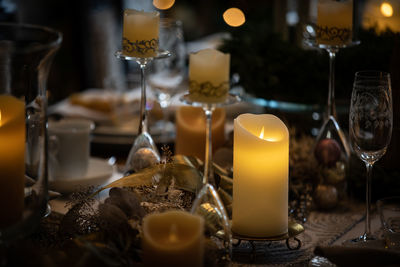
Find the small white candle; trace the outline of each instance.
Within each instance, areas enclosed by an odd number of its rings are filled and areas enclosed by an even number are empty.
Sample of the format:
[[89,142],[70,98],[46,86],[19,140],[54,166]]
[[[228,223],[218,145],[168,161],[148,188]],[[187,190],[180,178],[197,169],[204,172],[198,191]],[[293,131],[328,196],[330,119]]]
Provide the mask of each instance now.
[[149,57],[154,57],[158,49],[159,27],[159,12],[147,12],[139,11],[132,9],[127,9],[124,11],[123,32],[123,51],[125,55],[142,58]]
[[25,149],[25,105],[23,101],[19,100],[12,96],[6,95],[0,95],[0,212],[0,228],[10,226],[21,218],[24,204],[24,187],[25,177],[24,179],[25,167],[24,157]]
[[203,265],[204,249],[204,221],[202,217],[182,211],[174,210],[158,214],[148,214],[143,220],[143,234],[142,238],[143,260],[145,266],[187,266],[194,267]]
[[351,0],[344,1],[330,0],[319,0],[318,5],[317,24],[319,29],[319,33],[317,37],[317,41],[321,44],[334,45],[338,45],[345,44],[351,41],[352,34],[353,16],[353,1]]
[[235,233],[247,236],[258,237],[266,237],[277,236],[286,233],[288,228],[288,181],[289,159],[289,134],[286,126],[280,119],[273,115],[265,114],[261,115],[243,114],[234,119],[234,163],[232,229]]
[[226,99],[229,89],[230,56],[230,54],[226,54],[214,49],[205,49],[196,53],[190,54],[189,61],[189,93],[192,100],[202,102],[219,102]]

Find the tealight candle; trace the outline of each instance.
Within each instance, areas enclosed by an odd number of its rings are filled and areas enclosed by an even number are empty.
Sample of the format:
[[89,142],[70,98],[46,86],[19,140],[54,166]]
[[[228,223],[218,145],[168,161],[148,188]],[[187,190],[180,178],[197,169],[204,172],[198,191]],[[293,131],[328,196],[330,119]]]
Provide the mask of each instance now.
[[317,26],[317,42],[321,44],[334,45],[339,45],[348,43],[351,39],[352,35],[353,13],[353,1],[351,0],[342,1],[332,0],[319,0],[318,3]]
[[6,95],[0,95],[0,212],[0,228],[10,226],[21,218],[24,204],[24,188],[25,176],[24,178],[25,168],[24,156],[25,150],[25,105],[23,101],[19,100],[12,96]]
[[189,61],[189,91],[190,97],[193,101],[204,102],[219,102],[226,99],[229,89],[230,56],[230,54],[226,54],[214,49],[205,49],[196,53],[190,54]]
[[257,237],[268,237],[281,235],[287,233],[288,229],[288,182],[289,160],[289,134],[286,126],[280,119],[273,115],[265,114],[261,115],[243,114],[234,119],[234,126],[233,199],[232,230],[236,233],[246,236]]
[[147,12],[139,11],[132,9],[127,9],[124,11],[123,30],[123,53],[129,56],[141,58],[150,57],[154,57],[158,50],[159,28],[159,12]]
[[193,215],[183,211],[174,210],[161,213],[147,215],[143,220],[143,235],[142,239],[143,257],[144,266],[189,266],[194,267],[203,265],[204,249],[204,222],[203,218],[197,215]]
[[[176,129],[175,152],[177,154],[191,156],[195,156],[204,161],[205,152],[206,132],[206,121],[204,111],[200,107],[183,106],[178,108],[176,114]],[[221,108],[218,108],[214,110],[212,118],[212,148],[214,152],[223,145],[225,141],[225,121],[226,115],[225,110]]]

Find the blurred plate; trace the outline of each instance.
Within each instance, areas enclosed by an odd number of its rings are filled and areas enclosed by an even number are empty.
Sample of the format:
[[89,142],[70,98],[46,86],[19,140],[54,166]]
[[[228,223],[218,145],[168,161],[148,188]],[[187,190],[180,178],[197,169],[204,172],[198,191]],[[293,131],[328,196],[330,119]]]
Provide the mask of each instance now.
[[89,163],[87,174],[83,177],[79,177],[72,179],[58,179],[49,181],[49,185],[50,189],[63,193],[70,193],[79,190],[80,187],[97,186],[102,186],[113,174],[113,166],[108,163],[108,160],[99,158],[90,158]]

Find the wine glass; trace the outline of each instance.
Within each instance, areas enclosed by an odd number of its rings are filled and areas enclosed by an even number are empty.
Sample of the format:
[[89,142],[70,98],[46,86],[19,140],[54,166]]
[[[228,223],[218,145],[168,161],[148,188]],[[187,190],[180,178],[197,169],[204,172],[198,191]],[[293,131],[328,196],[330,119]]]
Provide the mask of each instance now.
[[349,123],[349,133],[351,146],[357,155],[366,165],[367,172],[366,189],[366,217],[365,230],[364,234],[351,241],[353,242],[373,240],[377,238],[371,235],[370,218],[371,190],[371,176],[374,163],[380,159],[385,153],[391,137],[393,121],[392,100],[390,77],[389,73],[378,71],[359,71],[355,75],[351,100]]
[[174,124],[166,119],[165,113],[171,102],[171,98],[181,90],[185,74],[186,54],[186,50],[183,35],[182,22],[170,19],[171,18],[165,18],[160,21],[159,46],[171,52],[171,57],[163,60],[153,62],[149,72],[149,85],[162,110],[162,119],[158,121],[151,127],[151,131],[161,133],[161,141],[173,137],[175,130]]

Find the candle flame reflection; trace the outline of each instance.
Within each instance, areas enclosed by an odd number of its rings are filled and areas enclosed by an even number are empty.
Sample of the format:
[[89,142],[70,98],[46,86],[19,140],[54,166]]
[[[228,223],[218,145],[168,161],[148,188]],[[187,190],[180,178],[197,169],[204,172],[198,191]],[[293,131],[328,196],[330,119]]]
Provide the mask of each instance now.
[[176,224],[172,224],[170,229],[168,239],[170,243],[177,243],[179,241],[177,235],[177,226]]

